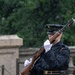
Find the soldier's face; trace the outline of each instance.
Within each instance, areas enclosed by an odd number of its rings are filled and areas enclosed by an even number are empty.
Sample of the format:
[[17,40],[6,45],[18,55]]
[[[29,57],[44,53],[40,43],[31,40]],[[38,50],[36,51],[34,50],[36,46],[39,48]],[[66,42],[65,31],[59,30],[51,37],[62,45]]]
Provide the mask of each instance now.
[[48,34],[48,38],[51,39],[54,34]]
[[48,37],[49,39],[53,37],[52,36],[57,32],[55,31],[53,32],[48,33]]
[[[54,40],[60,40],[62,36],[62,32],[61,34]],[[48,34],[48,38],[51,39],[52,38],[54,34]]]

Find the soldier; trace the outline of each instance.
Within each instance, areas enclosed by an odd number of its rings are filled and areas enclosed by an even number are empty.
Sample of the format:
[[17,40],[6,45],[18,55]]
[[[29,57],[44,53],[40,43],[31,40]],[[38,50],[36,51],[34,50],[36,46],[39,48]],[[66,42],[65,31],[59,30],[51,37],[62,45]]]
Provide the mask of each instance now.
[[[70,55],[70,51],[68,47],[67,45],[66,47],[66,45],[62,43],[61,38],[63,33],[62,33],[52,42],[54,43],[49,43],[51,42],[47,39],[44,43],[44,46],[45,52],[43,52],[38,60],[37,60],[29,74],[30,75],[65,75],[68,68],[69,61]],[[49,29],[47,33],[48,35],[49,40],[54,34],[55,32],[59,30],[59,29],[63,27],[63,26],[56,24],[48,24],[45,26]],[[27,65],[31,62],[31,59],[29,63],[28,60],[26,60],[24,65],[26,66]]]

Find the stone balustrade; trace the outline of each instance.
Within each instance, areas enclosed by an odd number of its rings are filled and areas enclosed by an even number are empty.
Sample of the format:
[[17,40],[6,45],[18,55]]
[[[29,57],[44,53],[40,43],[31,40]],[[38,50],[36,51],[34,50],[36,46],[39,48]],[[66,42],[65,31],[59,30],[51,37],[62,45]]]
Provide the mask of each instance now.
[[75,46],[71,46],[69,47],[70,49],[70,61],[68,71],[68,75],[73,75],[73,73],[75,69],[74,63],[73,62],[73,58],[75,55]]
[[4,35],[0,36],[0,65],[4,65],[4,71],[3,75],[16,75],[16,59],[20,58],[19,57],[19,47],[23,45],[23,41],[21,37],[20,39],[17,35]]

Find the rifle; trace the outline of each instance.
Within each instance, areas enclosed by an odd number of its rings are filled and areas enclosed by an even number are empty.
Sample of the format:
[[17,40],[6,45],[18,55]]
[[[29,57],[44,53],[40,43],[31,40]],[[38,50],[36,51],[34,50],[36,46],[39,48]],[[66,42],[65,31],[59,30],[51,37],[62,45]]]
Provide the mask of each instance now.
[[[22,70],[21,75],[28,75],[29,71],[33,68],[32,67],[38,58],[44,51],[45,50],[43,46],[42,46],[38,52],[33,56],[32,61],[31,63]],[[72,25],[75,20],[75,19],[72,18],[69,22],[68,20],[68,23],[62,28],[55,33],[51,38],[50,40],[49,38],[50,43],[51,43],[59,36],[61,32],[63,32],[65,28],[70,26],[71,25]]]

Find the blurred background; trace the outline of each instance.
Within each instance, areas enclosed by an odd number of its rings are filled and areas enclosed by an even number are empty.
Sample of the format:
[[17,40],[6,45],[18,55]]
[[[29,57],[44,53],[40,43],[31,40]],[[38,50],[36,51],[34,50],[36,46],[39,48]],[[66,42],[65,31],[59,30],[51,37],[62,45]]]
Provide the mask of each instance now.
[[[20,37],[23,38],[23,47],[40,47],[43,43],[47,36],[45,28],[46,23],[47,24],[58,24],[65,25],[71,18],[75,18],[75,0],[0,0],[0,35],[5,35],[16,34]],[[63,39],[62,37],[63,42],[69,46],[71,46],[75,45],[75,24],[73,25],[69,28],[67,28],[64,32]]]

